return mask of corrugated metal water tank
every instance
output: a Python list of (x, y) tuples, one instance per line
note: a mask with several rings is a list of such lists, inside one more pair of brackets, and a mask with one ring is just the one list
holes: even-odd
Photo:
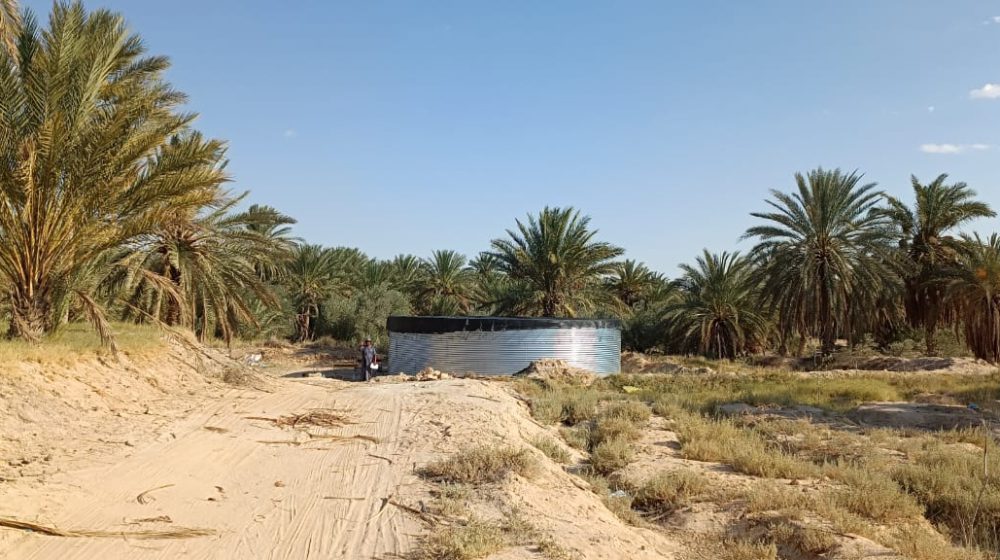
[(561, 359), (574, 366), (600, 374), (612, 374), (620, 372), (621, 341), (620, 324), (614, 320), (489, 317), (407, 317), (397, 316), (388, 318), (389, 346), (389, 372), (413, 374), (427, 367), (450, 373), (475, 373), (487, 375), (509, 375), (524, 369), (533, 361), (546, 358)]

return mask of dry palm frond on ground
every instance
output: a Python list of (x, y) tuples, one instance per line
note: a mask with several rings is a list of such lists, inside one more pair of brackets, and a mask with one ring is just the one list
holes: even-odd
[(181, 528), (170, 530), (109, 531), (93, 530), (66, 530), (8, 518), (0, 518), (0, 527), (29, 531), (50, 536), (78, 538), (83, 537), (99, 538), (118, 537), (147, 540), (158, 539), (182, 539), (216, 535), (216, 531), (207, 529), (187, 528)]
[(332, 409), (315, 409), (305, 413), (282, 416), (275, 418), (254, 416), (245, 418), (252, 420), (268, 421), (279, 427), (287, 427), (296, 428), (308, 426), (324, 427), (333, 428), (353, 424), (349, 417), (345, 412)]

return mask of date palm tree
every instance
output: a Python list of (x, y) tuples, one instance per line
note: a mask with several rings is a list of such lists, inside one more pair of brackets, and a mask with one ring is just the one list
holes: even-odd
[(994, 234), (985, 240), (977, 234), (963, 237), (964, 244), (959, 257), (942, 282), (947, 303), (954, 306), (962, 325), (967, 345), (976, 357), (994, 363), (1000, 362), (1000, 235)]
[(644, 264), (631, 259), (627, 259), (616, 264), (612, 273), (608, 279), (607, 286), (625, 308), (631, 309), (641, 302), (648, 299), (655, 291), (665, 283), (663, 276), (652, 271)]
[(467, 266), (467, 257), (451, 250), (435, 250), (429, 259), (423, 262), (423, 279), (420, 294), (420, 309), (431, 315), (445, 315), (468, 314), (474, 306), (473, 270)]
[(391, 264), (393, 281), (395, 289), (407, 295), (411, 302), (417, 299), (422, 286), (425, 272), (423, 262), (420, 258), (413, 255), (405, 254), (407, 255), (398, 255), (392, 259)]
[[(225, 181), (221, 143), (189, 132), (193, 115), (181, 111), (186, 97), (172, 88), (162, 77), (169, 64), (166, 58), (146, 56), (141, 38), (129, 32), (123, 18), (104, 9), (87, 13), (79, 2), (54, 4), (47, 28), (41, 31), (29, 12), (20, 23), (13, 20), (7, 2), (0, 23), (8, 47), (0, 50), (0, 197), (0, 283), (5, 287), (11, 320), (9, 335), (34, 341), (57, 326), (61, 319), (55, 315), (56, 298), (62, 293), (82, 308), (108, 343), (111, 339), (103, 308), (95, 299), (94, 264), (108, 259), (109, 253), (154, 234), (180, 212), (192, 212), (212, 201), (218, 185)], [(11, 33), (18, 49), (11, 51)]]
[(767, 338), (769, 327), (767, 317), (760, 311), (752, 262), (736, 253), (713, 254), (706, 250), (697, 259), (695, 265), (682, 265), (683, 276), (676, 283), (679, 289), (679, 301), (667, 307), (668, 327), (687, 347), (711, 358), (731, 359), (762, 347)]
[(797, 190), (791, 194), (772, 189), (771, 211), (750, 214), (766, 223), (750, 228), (743, 237), (759, 241), (750, 254), (757, 263), (764, 301), (779, 318), (779, 329), (783, 341), (793, 331), (800, 336), (800, 354), (806, 337), (815, 336), (821, 340), (823, 353), (833, 352), (837, 335), (850, 330), (852, 303), (865, 301), (897, 278), (889, 243), (889, 220), (877, 210), (883, 196), (874, 183), (862, 184), (862, 175), (820, 168), (805, 174), (795, 174)]
[(219, 192), (219, 197), (210, 210), (198, 213), (177, 212), (171, 221), (162, 225), (155, 232), (143, 236), (122, 251), (121, 257), (112, 263), (112, 277), (122, 281), (109, 283), (129, 294), (130, 304), (125, 311), (127, 316), (140, 309), (143, 316), (153, 317), (170, 326), (179, 325), (191, 328), (201, 340), (217, 334), (229, 344), (241, 325), (258, 326), (252, 303), (259, 302), (269, 309), (279, 305), (270, 285), (259, 270), (272, 270), (288, 259), (289, 246), (283, 238), (270, 235), (283, 219), (280, 214), (253, 209), (242, 212), (233, 211), (243, 197), (228, 197)]
[(315, 335), (315, 327), (321, 311), (321, 305), (342, 288), (343, 279), (336, 250), (324, 248), (318, 245), (303, 244), (296, 248), (289, 262), (287, 273), (283, 280), (284, 287), (295, 311), (295, 337), (297, 341), (311, 340)]
[(491, 253), (496, 260), (496, 268), (509, 280), (496, 306), (503, 310), (546, 317), (565, 316), (572, 317), (595, 311), (608, 293), (602, 284), (604, 277), (614, 271), (614, 260), (623, 254), (623, 250), (610, 244), (593, 240), (599, 232), (590, 228), (590, 219), (572, 208), (556, 208), (546, 207), (537, 216), (529, 215), (526, 223), (518, 220), (516, 229), (507, 231), (509, 238), (493, 239)]
[(283, 276), (289, 260), (299, 240), (292, 236), (290, 226), (298, 223), (295, 219), (280, 212), (273, 207), (266, 205), (252, 204), (244, 214), (245, 228), (260, 237), (269, 240), (275, 247), (279, 249), (284, 258), (278, 259), (271, 258), (271, 255), (262, 255), (255, 264), (259, 276), (264, 280), (270, 282), (277, 282)]
[(949, 317), (948, 310), (942, 309), (945, 298), (940, 277), (957, 263), (962, 251), (963, 239), (950, 235), (955, 229), (977, 218), (992, 217), (997, 214), (986, 203), (976, 200), (976, 192), (963, 183), (946, 184), (947, 175), (942, 174), (925, 186), (914, 175), (911, 179), (915, 202), (911, 208), (898, 199), (887, 195), (888, 207), (884, 212), (899, 228), (899, 246), (909, 264), (905, 277), (905, 303), (906, 317), (911, 326), (924, 329), (926, 350), (929, 355), (935, 355), (935, 334), (940, 321)]

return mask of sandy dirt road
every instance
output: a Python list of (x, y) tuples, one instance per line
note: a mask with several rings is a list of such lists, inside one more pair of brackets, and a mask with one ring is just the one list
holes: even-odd
[[(405, 402), (404, 392), (387, 386), (345, 389), (346, 383), (285, 382), (275, 394), (235, 391), (220, 401), (171, 426), (158, 441), (140, 448), (127, 457), (110, 457), (105, 464), (55, 476), (45, 487), (13, 487), (0, 496), (0, 514), (71, 529), (80, 528), (125, 531), (190, 527), (217, 531), (216, 536), (179, 540), (136, 540), (128, 538), (58, 538), (11, 531), (0, 531), (0, 556), (7, 559), (226, 558), (378, 558), (408, 549), (412, 536), (420, 533), (419, 523), (384, 504), (387, 497), (406, 502), (407, 487), (418, 490), (422, 484), (412, 471), (416, 458), (409, 453), (405, 433), (419, 411), (419, 402)], [(247, 416), (274, 417), (301, 413), (316, 408), (346, 409), (355, 423), (332, 431), (309, 428), (313, 434), (362, 435), (380, 440), (375, 444), (360, 440), (341, 442), (310, 438), (302, 431), (281, 428)], [(154, 500), (140, 505), (137, 495), (160, 486), (169, 486), (149, 493)], [(171, 521), (135, 522), (167, 516)]]
[[(417, 476), (419, 467), (463, 448), (490, 444), (530, 449), (541, 469), (529, 480), (518, 477), (487, 492), (499, 510), (520, 512), (543, 535), (553, 538), (576, 558), (648, 560), (676, 557), (677, 544), (658, 532), (624, 525), (582, 481), (530, 445), (539, 436), (558, 437), (553, 428), (534, 423), (526, 407), (504, 382), (473, 380), (362, 384), (323, 379), (279, 379), (270, 393), (234, 389), (201, 401), (208, 404), (161, 428), (159, 437), (71, 467), (42, 481), (21, 480), (0, 484), (0, 515), (62, 529), (127, 532), (187, 528), (211, 530), (213, 535), (186, 539), (139, 540), (126, 534), (112, 537), (56, 537), (0, 528), (0, 558), (16, 560), (219, 559), (404, 559), (433, 527), (424, 526), (412, 510), (432, 500), (432, 485)], [(274, 418), (305, 413), (314, 409), (338, 409), (349, 414), (352, 424), (331, 428), (282, 428), (254, 417)], [(497, 559), (522, 560), (542, 558), (530, 545), (498, 552)], [(347, 438), (374, 438), (378, 443)], [(146, 492), (146, 504), (136, 498)]]

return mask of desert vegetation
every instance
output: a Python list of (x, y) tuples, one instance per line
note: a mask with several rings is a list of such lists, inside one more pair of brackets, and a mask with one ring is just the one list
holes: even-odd
[[(705, 511), (712, 519), (727, 518), (732, 525), (714, 537), (719, 558), (817, 558), (845, 546), (840, 537), (854, 534), (905, 557), (932, 560), (947, 558), (993, 558), (1000, 553), (996, 480), (1000, 459), (996, 447), (992, 412), (1000, 396), (995, 375), (895, 373), (830, 374), (821, 378), (764, 368), (737, 375), (722, 373), (628, 374), (610, 377), (586, 386), (518, 380), (517, 389), (526, 396), (535, 419), (558, 428), (568, 444), (587, 453), (587, 459), (576, 471), (621, 519), (638, 526), (684, 527), (684, 520)], [(962, 424), (917, 428), (887, 416), (884, 425), (858, 414), (871, 401), (934, 403), (963, 418)], [(677, 451), (664, 451), (655, 441), (674, 438)], [(964, 403), (986, 403), (983, 412), (968, 412)]]
[(745, 236), (755, 244), (747, 254), (706, 250), (673, 279), (625, 256), (625, 250), (602, 240), (586, 215), (572, 207), (547, 207), (518, 221), (479, 255), (466, 256), (445, 248), (426, 255), (376, 259), (355, 248), (318, 246), (293, 237), (294, 218), (266, 205), (245, 206), (247, 194), (229, 190), (225, 142), (201, 135), (183, 106), (186, 97), (164, 79), (169, 60), (150, 53), (120, 15), (104, 10), (88, 11), (80, 2), (56, 2), (46, 23), (11, 2), (4, 4), (0, 66), (0, 155), (0, 282), (4, 295), (0, 309), (9, 337), (34, 342), (77, 322), (90, 322), (107, 346), (114, 348), (116, 320), (190, 329), (202, 340), (281, 337), (301, 341), (323, 337), (350, 340), (366, 335), (382, 342), (385, 318), (392, 314), (460, 315), (491, 314), (612, 317), (623, 320), (626, 347), (731, 359), (760, 353), (829, 354), (846, 345), (893, 353), (922, 346), (927, 354), (967, 353), (991, 361), (1000, 360), (1000, 266), (1000, 242), (995, 235), (957, 234), (974, 220), (996, 215), (969, 187), (940, 176), (925, 184), (912, 178), (913, 201), (894, 199), (856, 173), (819, 169), (795, 175), (789, 189), (773, 189)]

